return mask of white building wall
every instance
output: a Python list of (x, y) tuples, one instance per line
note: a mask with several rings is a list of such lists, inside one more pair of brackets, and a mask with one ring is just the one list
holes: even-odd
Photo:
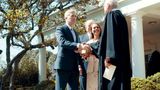
[[(145, 35), (142, 33), (146, 31), (143, 29), (141, 34), (137, 33), (135, 34), (140, 34), (137, 36), (145, 38), (143, 39), (139, 42), (144, 44), (140, 44), (144, 47), (141, 51), (136, 51), (139, 50), (139, 49), (135, 42), (130, 43), (131, 47), (131, 55), (133, 52), (137, 52), (137, 55), (132, 55), (132, 64), (136, 62), (133, 75), (133, 76), (138, 77), (145, 77), (145, 68), (144, 63), (145, 65), (144, 55), (146, 54), (147, 50), (153, 50), (154, 48), (159, 49), (160, 47), (160, 42), (155, 39), (160, 38), (160, 32), (156, 35), (150, 34), (152, 35)], [(154, 10), (158, 7), (160, 6), (160, 0), (118, 0), (120, 1), (118, 9), (119, 8), (122, 12), (123, 14), (130, 18), (128, 22), (129, 25), (127, 26), (130, 26), (129, 29), (131, 33), (130, 32), (131, 39), (130, 37), (130, 41), (137, 39), (136, 37), (132, 37), (132, 36), (134, 33), (135, 32), (131, 32), (131, 28), (133, 28), (133, 24), (132, 26), (131, 23), (130, 23), (132, 15), (139, 12), (145, 15), (149, 14), (152, 10)], [(93, 19), (100, 22), (103, 22), (104, 15), (103, 10), (104, 9), (100, 7), (98, 8), (97, 8), (88, 12), (87, 15), (88, 13), (87, 19)], [(140, 22), (144, 25), (143, 19), (143, 17), (141, 19), (143, 20)], [(137, 69), (136, 67), (138, 67), (139, 66), (144, 66)], [(141, 70), (141, 72), (137, 72), (136, 70)], [(132, 51), (134, 46), (135, 47), (137, 48), (134, 48), (134, 51)], [(138, 62), (139, 59), (140, 60), (142, 59), (142, 61)], [(138, 25), (137, 28), (138, 30)], [(137, 59), (138, 59), (138, 60), (134, 60)], [(139, 52), (141, 53), (138, 53)], [(136, 65), (139, 65), (137, 66)]]

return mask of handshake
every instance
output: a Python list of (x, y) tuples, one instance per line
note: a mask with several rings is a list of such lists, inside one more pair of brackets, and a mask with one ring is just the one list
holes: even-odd
[(82, 58), (87, 59), (85, 58), (89, 57), (92, 52), (92, 49), (89, 44), (83, 43), (78, 43), (77, 46), (77, 50), (75, 52), (80, 54)]

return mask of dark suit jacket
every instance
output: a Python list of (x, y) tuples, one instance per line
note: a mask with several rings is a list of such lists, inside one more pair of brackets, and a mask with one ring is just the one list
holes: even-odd
[(58, 52), (56, 60), (54, 65), (54, 69), (69, 70), (78, 70), (78, 61), (80, 57), (79, 58), (79, 54), (75, 53), (74, 51), (76, 48), (78, 41), (79, 43), (79, 38), (77, 33), (75, 31), (76, 37), (76, 41), (75, 43), (71, 32), (67, 25), (63, 25), (62, 27), (57, 28), (56, 32), (55, 33), (58, 44)]

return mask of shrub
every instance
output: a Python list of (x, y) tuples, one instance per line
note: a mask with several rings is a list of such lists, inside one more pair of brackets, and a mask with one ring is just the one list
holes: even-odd
[(147, 79), (139, 78), (132, 78), (131, 81), (131, 89), (134, 90), (160, 90), (160, 72), (158, 73), (157, 73), (146, 78)]
[[(4, 73), (5, 75), (6, 67), (3, 67), (1, 68), (0, 69), (0, 85), (2, 82), (2, 80)], [(7, 79), (2, 83), (6, 86), (10, 85), (9, 84), (9, 79)]]
[(132, 78), (131, 81), (131, 90), (158, 90), (156, 87), (155, 83), (149, 80), (140, 78)]
[(1, 80), (3, 73), (4, 75), (4, 71), (5, 69), (4, 68), (0, 68), (0, 80)]
[(40, 82), (37, 86), (36, 84), (35, 90), (54, 90), (55, 88), (55, 82), (50, 80), (48, 80)]
[[(19, 69), (17, 73), (16, 72), (16, 76), (15, 80), (16, 78), (16, 83), (15, 83), (16, 85), (29, 86), (34, 86), (38, 84), (39, 75), (38, 70), (38, 58), (39, 60), (38, 55), (39, 57), (38, 52), (38, 50), (35, 51), (33, 50), (30, 51), (29, 50), (26, 54), (22, 59), (19, 64)], [(47, 77), (48, 79), (51, 75), (50, 67), (47, 63), (46, 67), (47, 65)], [(49, 58), (53, 59), (53, 55), (51, 54), (48, 55), (47, 53), (47, 62)], [(52, 55), (52, 58), (51, 57)]]
[(160, 72), (158, 73), (157, 73), (148, 77), (147, 78), (147, 79), (152, 81), (156, 83), (160, 83)]
[(146, 78), (149, 80), (157, 84), (156, 85), (156, 86), (158, 90), (160, 90), (160, 72), (157, 73)]
[(38, 82), (38, 65), (36, 61), (34, 60), (22, 60), (20, 63), (19, 69), (17, 73), (16, 74), (15, 80), (16, 80), (15, 84), (17, 85), (28, 86), (32, 86), (37, 84)]

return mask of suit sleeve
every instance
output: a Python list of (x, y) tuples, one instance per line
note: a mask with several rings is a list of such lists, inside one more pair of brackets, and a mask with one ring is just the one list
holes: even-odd
[(58, 43), (61, 47), (69, 49), (74, 49), (72, 50), (77, 49), (77, 43), (76, 42), (72, 42), (66, 39), (67, 36), (65, 36), (63, 31), (62, 30), (64, 29), (60, 28), (57, 28), (56, 32), (55, 33), (56, 38)]

